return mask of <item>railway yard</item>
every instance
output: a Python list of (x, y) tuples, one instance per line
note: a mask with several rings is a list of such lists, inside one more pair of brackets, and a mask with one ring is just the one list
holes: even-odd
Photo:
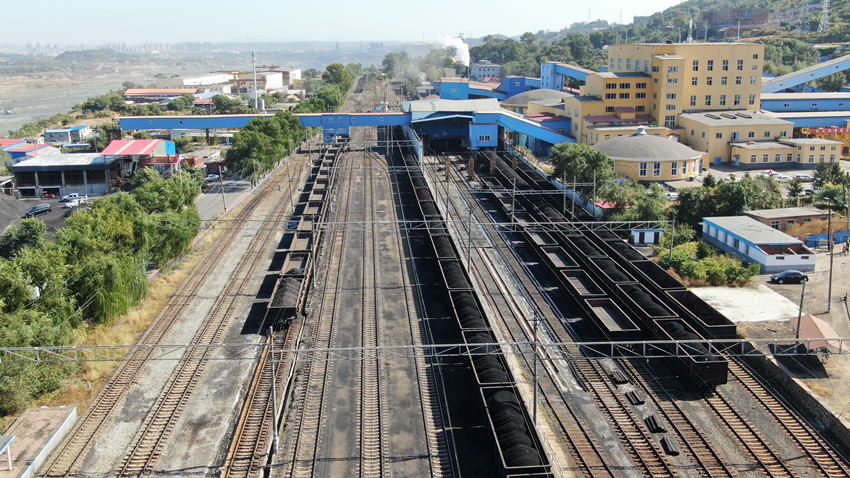
[[(303, 146), (222, 221), (222, 233), (141, 340), (125, 360), (44, 467), (44, 476), (163, 475), (249, 477), (355, 476), (658, 477), (850, 477), (844, 443), (821, 424), (817, 426), (743, 359), (721, 353), (717, 341), (736, 339), (735, 325), (626, 243), (604, 223), (598, 223), (529, 166), (502, 153), (460, 154), (425, 150), (421, 161), (401, 127), (354, 128), (348, 140), (319, 148)], [(404, 96), (396, 84), (366, 85), (361, 81), (346, 107), (364, 111), (383, 101), (395, 106)], [(650, 350), (636, 345), (612, 354), (611, 341), (666, 341)], [(192, 344), (170, 351), (160, 344)]]

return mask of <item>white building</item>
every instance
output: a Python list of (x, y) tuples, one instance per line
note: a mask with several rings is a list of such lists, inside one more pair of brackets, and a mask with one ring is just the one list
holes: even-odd
[(483, 60), (480, 62), (472, 63), (469, 78), (473, 81), (482, 81), (488, 77), (499, 77), (501, 73), (501, 65), (493, 63), (487, 60)]
[(805, 246), (803, 242), (747, 216), (733, 216), (731, 217), (715, 217), (703, 218), (703, 240), (715, 247), (747, 262), (761, 264), (761, 273), (773, 273), (791, 269), (803, 271), (814, 271), (816, 262), (816, 254)]
[(223, 73), (212, 73), (191, 77), (163, 78), (157, 80), (156, 84), (157, 88), (171, 88), (185, 86), (206, 86), (227, 83), (233, 78), (230, 74), (222, 72)]

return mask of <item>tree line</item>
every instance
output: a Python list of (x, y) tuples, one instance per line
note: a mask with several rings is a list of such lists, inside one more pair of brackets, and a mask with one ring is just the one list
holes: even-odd
[[(41, 347), (73, 345), (95, 328), (109, 325), (145, 297), (148, 289), (147, 270), (163, 267), (186, 250), (197, 233), (200, 221), (194, 200), (203, 183), (203, 172), (199, 170), (184, 171), (170, 180), (162, 179), (156, 170), (145, 168), (136, 173), (133, 193), (119, 193), (96, 200), (89, 210), (83, 209), (66, 220), (65, 226), (56, 230), (54, 239), (48, 239), (49, 227), (39, 219), (23, 219), (20, 226), (11, 226), (0, 240), (0, 347)], [(80, 368), (74, 364), (32, 364), (4, 363), (0, 371), (0, 414), (17, 413), (35, 398), (56, 390)]]

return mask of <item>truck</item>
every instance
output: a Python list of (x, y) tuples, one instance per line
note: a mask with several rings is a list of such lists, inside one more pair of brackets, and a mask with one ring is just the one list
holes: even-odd
[(69, 208), (78, 207), (87, 204), (87, 196), (79, 196), (68, 200), (64, 205), (65, 208)]
[(60, 200), (60, 202), (68, 202), (77, 199), (78, 199), (82, 196), (78, 193), (71, 193), (63, 196)]

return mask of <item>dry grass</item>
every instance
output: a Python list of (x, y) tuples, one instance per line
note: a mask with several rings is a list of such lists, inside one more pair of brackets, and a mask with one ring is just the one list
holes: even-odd
[[(151, 282), (147, 296), (124, 316), (118, 317), (113, 325), (80, 328), (77, 345), (86, 346), (131, 345), (137, 342), (141, 336), (166, 306), (168, 302), (178, 288), (194, 269), (209, 253), (211, 246), (222, 232), (225, 225), (220, 225), (211, 230), (206, 236), (203, 242), (171, 270), (160, 275)], [(40, 399), (36, 405), (54, 406), (74, 404), (80, 409), (80, 413), (88, 407), (118, 366), (118, 362), (104, 361), (82, 361), (79, 373), (67, 380), (66, 385), (56, 392)]]
[(811, 235), (819, 235), (828, 233), (828, 220), (815, 220), (808, 223), (802, 224), (795, 224), (787, 228), (786, 232), (787, 234), (804, 240)]
[(812, 381), (807, 383), (809, 387), (815, 394), (821, 396), (819, 397), (827, 398), (831, 397), (833, 393), (833, 388), (825, 386), (817, 382)]

